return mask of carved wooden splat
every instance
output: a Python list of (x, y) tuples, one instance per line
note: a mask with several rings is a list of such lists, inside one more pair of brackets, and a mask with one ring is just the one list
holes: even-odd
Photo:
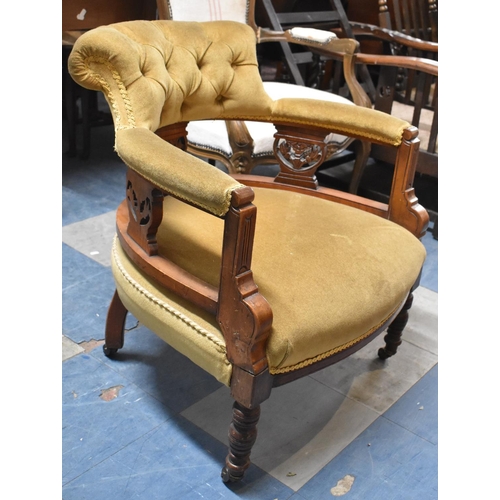
[(139, 244), (144, 251), (149, 255), (157, 255), (158, 249), (156, 234), (158, 227), (162, 220), (163, 202), (164, 196), (162, 192), (137, 173), (131, 169), (127, 170), (127, 185), (126, 194), (129, 213), (129, 221), (127, 231), (134, 241)]
[(327, 157), (328, 152), (328, 148), (324, 140), (327, 134), (323, 131), (312, 132), (305, 134), (303, 130), (282, 125), (276, 125), (277, 131), (275, 135), (274, 150), (280, 166), (280, 172), (275, 180), (282, 183), (317, 189), (318, 182), (314, 173)]

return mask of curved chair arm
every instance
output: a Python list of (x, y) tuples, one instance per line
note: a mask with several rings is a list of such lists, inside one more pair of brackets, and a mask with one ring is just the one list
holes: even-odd
[(407, 35), (397, 31), (391, 30), (374, 25), (363, 23), (351, 22), (350, 24), (353, 30), (353, 35), (359, 37), (367, 36), (380, 39), (379, 40), (395, 43), (419, 50), (438, 53), (438, 43), (427, 41)]
[[(337, 132), (365, 141), (396, 149), (395, 171), (388, 205), (372, 203), (368, 199), (349, 195), (343, 196), (341, 201), (338, 192), (334, 196), (337, 200), (376, 214), (389, 219), (401, 225), (418, 237), (422, 237), (428, 224), (428, 214), (419, 204), (412, 187), (419, 145), (418, 130), (407, 122), (384, 112), (352, 105), (320, 101), (309, 99), (288, 98), (275, 101), (270, 115), (252, 116), (224, 116), (225, 119), (271, 121), (277, 129), (275, 137), (275, 149), (281, 172), (275, 180), (293, 186), (298, 189), (307, 188), (310, 194), (311, 188), (322, 197), (325, 190), (317, 185), (314, 173), (324, 159), (325, 136), (332, 132)], [(253, 185), (252, 176), (239, 176), (235, 177), (245, 184)]]
[(129, 167), (160, 188), (172, 195), (199, 207), (217, 216), (224, 216), (229, 209), (233, 190), (243, 186), (220, 170), (197, 158), (168, 143), (151, 131), (144, 128), (131, 128), (116, 130), (116, 142), (115, 147), (118, 154)]
[[(152, 211), (147, 244), (141, 245), (140, 230), (133, 228), (141, 223), (123, 215), (118, 217), (118, 229), (121, 243), (127, 253), (140, 267), (145, 269), (164, 286), (178, 293), (193, 303), (216, 315), (225, 339), (227, 358), (233, 365), (233, 378), (241, 383), (233, 385), (233, 394), (250, 407), (255, 404), (256, 390), (260, 393), (270, 390), (265, 348), (273, 319), (271, 307), (258, 290), (253, 279), (251, 265), (256, 216), (256, 208), (252, 203), (255, 195), (250, 187), (244, 186), (226, 174), (182, 150), (145, 128), (132, 128), (116, 130), (116, 151), (129, 167), (141, 177), (127, 175), (139, 193), (148, 192), (148, 198), (154, 198), (155, 189), (159, 188), (199, 208), (225, 219), (221, 265), (220, 285), (218, 290), (194, 276), (178, 268), (166, 258), (148, 260), (147, 255), (157, 255), (148, 251), (150, 241), (156, 242), (156, 230), (162, 217), (161, 200), (156, 214)], [(128, 212), (126, 203), (120, 207), (119, 214)], [(258, 375), (258, 380), (254, 385), (249, 379)], [(137, 243), (145, 252), (138, 251)], [(132, 224), (126, 224), (127, 218)], [(158, 219), (157, 224), (151, 219)]]
[(408, 56), (383, 55), (379, 55), (363, 53), (357, 53), (355, 57), (355, 62), (371, 65), (390, 66), (415, 70), (424, 72), (425, 73), (436, 76), (438, 75), (438, 62), (434, 60), (425, 58)]

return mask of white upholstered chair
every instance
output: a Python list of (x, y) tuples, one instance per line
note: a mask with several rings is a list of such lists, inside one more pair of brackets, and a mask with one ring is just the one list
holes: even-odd
[[(205, 21), (229, 20), (248, 24), (256, 31), (258, 43), (283, 41), (310, 47), (319, 47), (339, 57), (340, 52), (344, 54), (344, 75), (354, 102), (333, 93), (290, 83), (278, 82), (264, 82), (264, 87), (267, 93), (273, 100), (298, 97), (370, 107), (372, 103), (356, 79), (353, 69), (352, 56), (357, 51), (358, 43), (353, 40), (337, 38), (332, 32), (303, 28), (295, 28), (280, 32), (268, 30), (256, 25), (255, 18), (255, 0), (157, 0), (159, 18), (167, 20), (206, 22)], [(220, 161), (232, 173), (250, 173), (256, 165), (276, 164), (273, 149), (275, 128), (271, 123), (251, 122), (225, 122), (215, 121), (192, 121), (188, 126), (188, 150), (199, 156)], [(332, 159), (351, 146), (357, 153), (349, 188), (349, 192), (356, 193), (370, 151), (369, 144), (363, 141), (357, 141), (337, 133), (329, 135), (326, 139), (328, 147), (328, 159)]]

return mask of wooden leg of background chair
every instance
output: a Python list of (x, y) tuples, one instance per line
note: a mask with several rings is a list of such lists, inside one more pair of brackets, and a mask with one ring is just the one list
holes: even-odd
[(121, 301), (116, 290), (108, 310), (105, 335), (105, 343), (103, 347), (104, 354), (109, 357), (116, 353), (119, 349), (123, 347), (124, 341), (124, 333), (125, 321), (127, 313), (127, 310)]
[(357, 193), (361, 180), (363, 174), (370, 154), (371, 148), (371, 143), (364, 141), (357, 141), (354, 147), (356, 155), (352, 174), (349, 186), (349, 192), (353, 194)]
[(434, 224), (432, 231), (433, 238), (436, 240), (438, 240), (438, 218), (436, 218)]
[(76, 137), (76, 128), (77, 114), (75, 102), (75, 91), (76, 83), (71, 78), (67, 70), (64, 76), (65, 108), (67, 120), (67, 128), (69, 147), (68, 152), (68, 156), (75, 157), (77, 152)]
[(225, 465), (222, 470), (221, 475), (223, 482), (234, 482), (242, 479), (245, 471), (250, 465), (250, 457), (251, 449), (256, 440), (257, 432), (257, 425), (260, 415), (260, 406), (250, 409), (246, 408), (235, 401), (233, 405), (233, 415), (232, 422), (229, 429), (229, 452), (226, 458)]
[(82, 95), (81, 99), (82, 109), (82, 124), (83, 144), (83, 148), (81, 156), (82, 159), (88, 159), (90, 155), (91, 126), (90, 107), (91, 95), (91, 91), (87, 89), (82, 89)]
[(413, 294), (410, 293), (402, 309), (388, 328), (386, 336), (383, 338), (387, 345), (383, 348), (379, 348), (378, 355), (380, 359), (384, 360), (396, 354), (398, 346), (402, 343), (401, 339), (403, 331), (408, 321), (409, 316), (408, 312), (412, 305), (413, 299)]

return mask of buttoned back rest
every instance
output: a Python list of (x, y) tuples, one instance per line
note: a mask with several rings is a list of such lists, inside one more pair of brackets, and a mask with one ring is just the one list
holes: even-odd
[(132, 21), (100, 27), (84, 34), (77, 40), (69, 60), (70, 74), (83, 86), (90, 89), (103, 91), (111, 107), (116, 128), (144, 127), (154, 131), (163, 126), (180, 122), (204, 119), (260, 116), (269, 114), (272, 101), (265, 91), (258, 70), (255, 32), (248, 25), (227, 21), (201, 23), (174, 21)]

